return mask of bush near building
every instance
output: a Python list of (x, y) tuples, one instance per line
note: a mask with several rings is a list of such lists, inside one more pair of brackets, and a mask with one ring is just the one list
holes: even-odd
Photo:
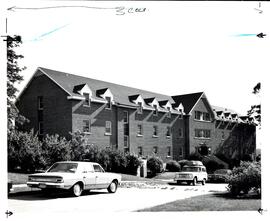
[(125, 154), (113, 148), (100, 148), (92, 144), (88, 144), (83, 134), (79, 132), (74, 133), (71, 141), (66, 140), (65, 138), (58, 135), (46, 135), (42, 141), (40, 141), (37, 135), (33, 131), (29, 132), (21, 132), (14, 130), (9, 133), (8, 138), (8, 170), (11, 171), (19, 170), (21, 172), (33, 172), (46, 169), (54, 163), (58, 161), (65, 161), (69, 160), (78, 161), (82, 161), (86, 160), (99, 163), (106, 171), (111, 172), (125, 173), (133, 175), (137, 175), (137, 170), (141, 163), (137, 156), (129, 154)]
[(149, 177), (153, 177), (154, 176), (158, 173), (161, 173), (163, 170), (163, 161), (158, 157), (152, 157), (147, 160), (147, 168), (149, 171)]
[(173, 160), (169, 161), (166, 163), (166, 170), (170, 172), (179, 172), (180, 170), (180, 164), (177, 162)]
[(235, 167), (233, 170), (231, 175), (229, 179), (229, 185), (228, 187), (230, 192), (233, 196), (237, 196), (242, 193), (246, 194), (247, 193), (252, 189), (257, 190), (259, 194), (261, 187), (261, 163), (259, 162), (246, 162), (242, 161), (239, 167)]

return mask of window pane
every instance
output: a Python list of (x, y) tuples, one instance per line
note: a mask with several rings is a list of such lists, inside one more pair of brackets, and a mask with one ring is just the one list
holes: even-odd
[(171, 156), (171, 147), (169, 145), (167, 148), (167, 156)]
[(141, 114), (142, 112), (142, 102), (138, 102), (138, 113)]
[(142, 135), (142, 125), (139, 124), (137, 129), (137, 133), (138, 135)]
[(124, 111), (124, 123), (128, 123), (128, 112), (126, 111)]
[(153, 130), (153, 135), (156, 136), (158, 136), (158, 127), (157, 126), (153, 126), (154, 132)]
[(166, 136), (171, 136), (171, 127), (167, 127), (167, 131)]
[(111, 133), (111, 122), (110, 121), (106, 121), (106, 125), (105, 132), (109, 134)]
[(153, 151), (156, 155), (158, 152), (158, 147), (156, 146), (153, 147)]
[(41, 110), (42, 110), (44, 106), (43, 101), (43, 96), (38, 96), (38, 109)]
[(89, 93), (83, 93), (83, 95), (85, 98), (84, 105), (86, 106), (90, 106), (90, 104)]
[(111, 97), (106, 97), (107, 103), (106, 109), (107, 107), (107, 109), (111, 109)]
[(88, 120), (83, 120), (83, 132), (90, 132), (90, 121)]

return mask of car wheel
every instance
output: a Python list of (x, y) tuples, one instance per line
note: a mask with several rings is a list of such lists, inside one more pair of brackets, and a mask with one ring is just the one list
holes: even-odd
[(202, 185), (205, 185), (205, 181), (206, 182), (204, 178), (202, 181)]
[(117, 181), (112, 181), (112, 182), (107, 189), (109, 193), (115, 193), (117, 189)]
[(82, 192), (82, 188), (80, 184), (78, 183), (76, 183), (72, 188), (72, 194), (77, 197), (79, 197), (80, 196)]
[(196, 176), (193, 180), (192, 184), (193, 184), (194, 187), (197, 183), (197, 179)]

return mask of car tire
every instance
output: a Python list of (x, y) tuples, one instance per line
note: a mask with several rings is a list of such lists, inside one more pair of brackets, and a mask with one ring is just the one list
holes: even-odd
[(117, 190), (118, 185), (117, 181), (112, 181), (112, 182), (107, 189), (109, 193), (115, 193)]
[(73, 196), (78, 197), (81, 195), (82, 191), (83, 190), (81, 185), (78, 183), (74, 184), (74, 186), (72, 188), (72, 192)]
[(197, 182), (197, 178), (195, 177), (192, 182), (193, 186), (196, 186)]
[(205, 185), (206, 181), (204, 178), (202, 181), (202, 185)]

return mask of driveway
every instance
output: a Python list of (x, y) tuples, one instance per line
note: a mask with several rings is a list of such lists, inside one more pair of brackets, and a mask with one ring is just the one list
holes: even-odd
[(8, 201), (9, 210), (13, 212), (15, 217), (26, 218), (30, 216), (28, 215), (39, 217), (55, 214), (62, 214), (66, 216), (77, 214), (84, 214), (111, 212), (129, 212), (170, 202), (177, 200), (210, 193), (226, 191), (226, 184), (207, 184), (204, 186), (199, 185), (195, 186), (184, 185), (180, 186), (171, 184), (172, 185), (151, 186), (142, 188), (125, 186), (121, 188), (119, 188), (115, 194), (109, 194), (106, 190), (86, 192), (81, 197), (71, 197), (61, 193), (45, 195), (40, 191), (36, 191), (25, 193), (18, 193), (10, 194)]

